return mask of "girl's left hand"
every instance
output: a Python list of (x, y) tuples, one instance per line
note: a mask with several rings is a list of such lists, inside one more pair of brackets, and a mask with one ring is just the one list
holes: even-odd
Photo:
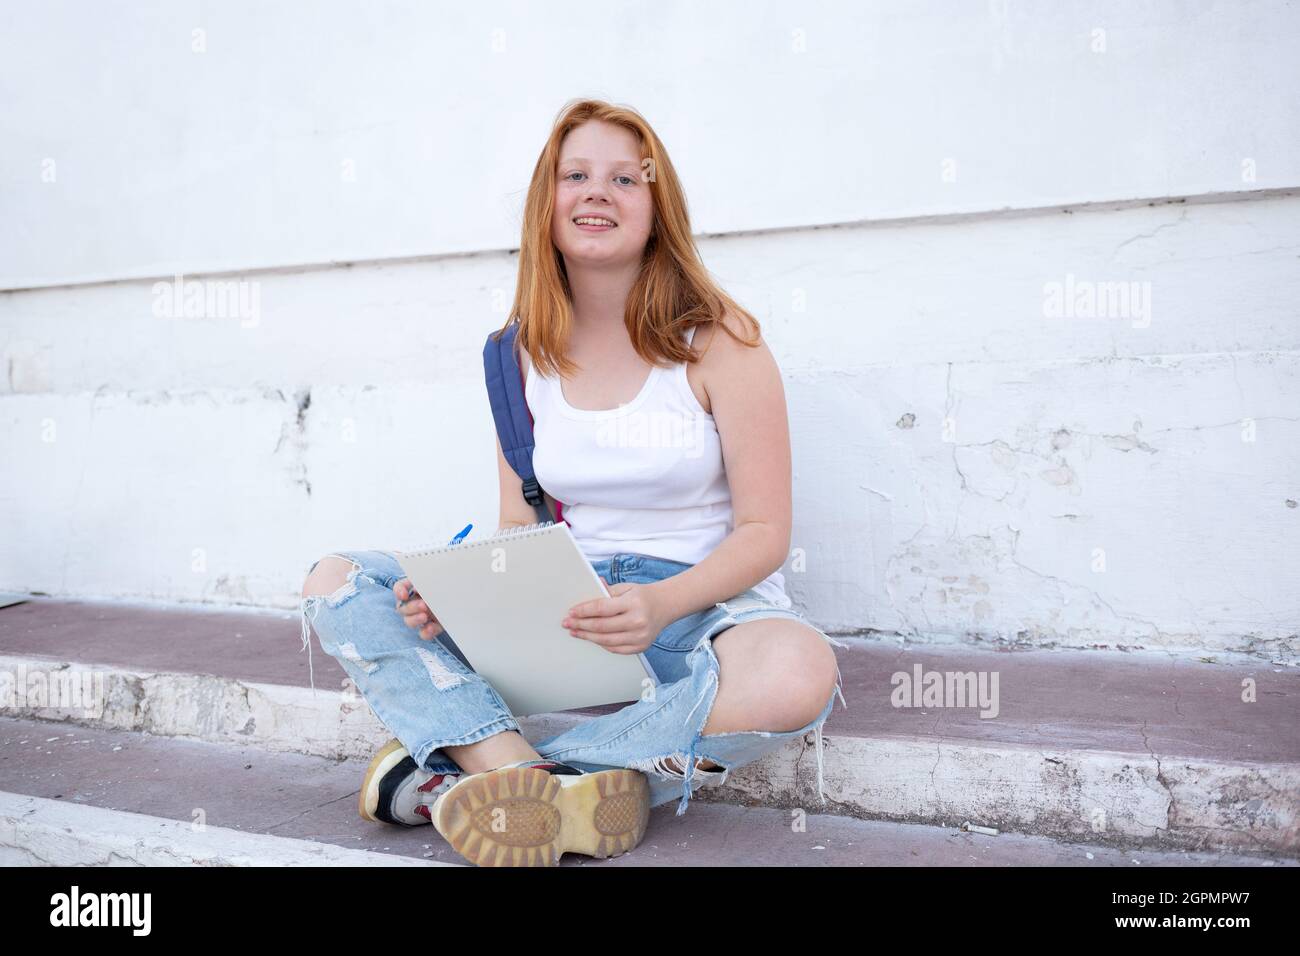
[(607, 585), (611, 597), (584, 602), (574, 606), (563, 624), (574, 636), (600, 645), (613, 653), (636, 654), (645, 651), (671, 621), (666, 619), (666, 611), (657, 591), (650, 585), (627, 583)]

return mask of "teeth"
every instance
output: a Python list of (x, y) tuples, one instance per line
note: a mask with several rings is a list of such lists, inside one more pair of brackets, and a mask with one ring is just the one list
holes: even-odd
[(602, 225), (615, 226), (616, 224), (609, 220), (600, 218), (588, 217), (581, 217), (574, 219), (575, 223), (581, 224)]

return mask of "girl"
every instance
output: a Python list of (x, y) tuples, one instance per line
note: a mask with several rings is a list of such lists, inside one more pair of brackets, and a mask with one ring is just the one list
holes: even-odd
[[(592, 641), (612, 653), (644, 653), (660, 682), (646, 698), (531, 744), (494, 689), (436, 638), (443, 630), (388, 551), (339, 551), (314, 563), (302, 591), (304, 646), (310, 648), (310, 623), (395, 739), (375, 755), (361, 787), (360, 810), (365, 819), (407, 825), (431, 823), (464, 858), (481, 865), (554, 865), (564, 851), (604, 858), (635, 848), (645, 834), (649, 808), (681, 796), (680, 815), (695, 789), (814, 730), (822, 793), (821, 728), (841, 690), (832, 641), (792, 608), (780, 570), (789, 550), (791, 527), (791, 453), (782, 377), (753, 317), (716, 286), (703, 266), (692, 236), (684, 194), (664, 145), (638, 112), (599, 101), (581, 100), (562, 110), (536, 164), (526, 201), (516, 295), (511, 311), (536, 441), (534, 468), (553, 515), (566, 523), (612, 596), (574, 606), (564, 623), (575, 639)], [(501, 528), (527, 525), (536, 518), (497, 442)]]

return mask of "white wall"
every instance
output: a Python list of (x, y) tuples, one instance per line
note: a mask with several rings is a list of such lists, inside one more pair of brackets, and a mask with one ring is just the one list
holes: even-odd
[[(659, 130), (684, 178), (707, 266), (760, 320), (785, 373), (794, 444), (796, 561), (785, 570), (796, 600), (823, 626), (945, 639), (1249, 649), (1277, 657), (1297, 656), (1300, 469), (1300, 186), (1299, 7), (1282, 3), (783, 5), (730, 3), (559, 9), (533, 4), (325, 4), (291, 10), (246, 4), (48, 4), (0, 30), (0, 288), (0, 590), (293, 606), (306, 566), (328, 549), (437, 543), (467, 522), (495, 526), (494, 434), (482, 384), (480, 346), (511, 300), (522, 193), (551, 119), (566, 99), (586, 93), (636, 105)], [(158, 318), (155, 279), (229, 272), (257, 296), (257, 320)], [(1099, 318), (1051, 316), (1045, 287), (1071, 283), (1137, 283), (1150, 312)]]

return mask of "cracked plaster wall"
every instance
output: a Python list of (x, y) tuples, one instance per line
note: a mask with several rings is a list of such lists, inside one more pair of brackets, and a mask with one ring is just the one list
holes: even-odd
[[(804, 11), (802, 56), (775, 70), (774, 23), (720, 6), (646, 20), (608, 81), (664, 74), (671, 82), (636, 98), (683, 168), (701, 249), (712, 274), (758, 317), (785, 377), (794, 452), (794, 553), (784, 569), (794, 598), (826, 630), (947, 641), (1230, 649), (1294, 660), (1300, 611), (1298, 360), (1300, 353), (1300, 169), (1293, 79), (1300, 7), (1212, 2), (1133, 18), (1121, 0), (1104, 0), (1082, 25), (1057, 7), (1005, 4), (846, 17), (840, 4)], [(49, 111), (50, 85), (18, 85), (0, 121), (16, 148), (4, 152), (0, 273), (0, 590), (292, 608), (306, 568), (328, 550), (440, 544), (467, 522), (495, 526), (494, 436), (481, 378), (481, 344), (513, 296), (521, 190), (550, 116), (573, 86), (536, 58), (549, 48), (521, 25), (499, 35), (490, 10), (386, 12), (384, 30), (333, 29), (344, 8), (327, 1), (306, 44), (297, 17), (268, 10), (252, 45), (230, 10), (205, 11), (210, 49), (198, 60), (185, 30), (171, 47), (136, 19), (88, 8), (71, 34), (37, 13), (0, 34), (0, 64), (100, 92)], [(153, 281), (177, 273), (257, 284), (257, 320), (158, 318)], [(1103, 295), (1131, 282), (1143, 315), (1054, 315), (1047, 290), (1092, 285)], [(480, 117), (452, 108), (467, 81), (497, 110), (492, 145), (474, 164), (444, 165), (443, 139), (481, 140)], [(740, 73), (748, 92), (698, 128), (697, 94)], [(146, 43), (167, 84), (142, 68), (103, 84), (105, 58), (125, 58)], [(838, 79), (818, 110), (780, 108), (807, 99), (801, 64)], [(665, 73), (661, 50), (680, 49), (683, 34), (706, 42), (709, 54)], [(386, 68), (321, 75), (315, 62), (341, 57)], [(430, 32), (457, 38), (431, 60), (417, 54)], [(861, 123), (824, 123), (834, 110), (873, 118), (866, 141)], [(520, 75), (536, 81), (528, 97), (515, 96)], [(463, 82), (429, 84), (428, 68)]]
[[(1282, 659), (1295, 654), (1300, 589), (1294, 588), (1300, 468), (1298, 386), (1300, 197), (1285, 197), (824, 230), (704, 241), (705, 260), (757, 315), (785, 376), (795, 469), (794, 556), (785, 569), (792, 594), (822, 627), (844, 634), (876, 631), (919, 639), (1248, 650)], [(55, 594), (290, 606), (309, 563), (331, 549), (439, 544), (450, 528), (495, 521), (494, 437), (481, 376), (481, 337), (501, 319), (490, 307), (512, 283), (513, 257), (506, 255), (261, 276), (261, 322), (154, 318), (148, 283), (133, 283), (0, 295), (0, 358), (8, 372), (0, 392), (0, 432), (9, 465), (0, 474), (5, 537), (0, 543), (0, 588)], [(1138, 276), (1151, 283), (1151, 321), (1043, 317), (1043, 285), (1066, 272), (1095, 278)]]

